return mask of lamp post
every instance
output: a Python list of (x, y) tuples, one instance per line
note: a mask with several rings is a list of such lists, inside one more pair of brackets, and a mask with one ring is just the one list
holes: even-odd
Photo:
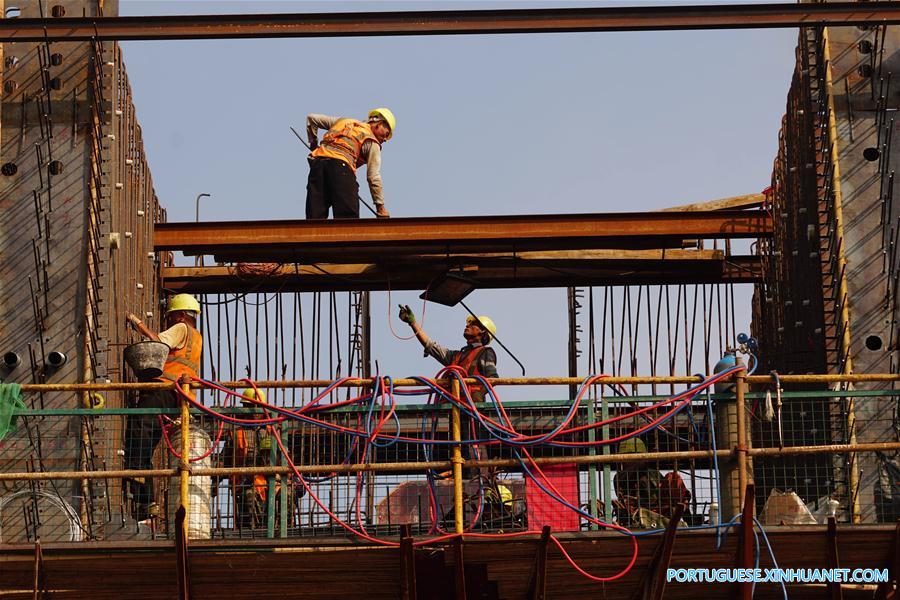
[[(195, 221), (199, 223), (199, 211), (200, 199), (203, 197), (211, 197), (210, 193), (201, 193), (197, 195), (195, 205)], [(203, 266), (203, 259), (202, 255), (195, 258), (195, 266)]]

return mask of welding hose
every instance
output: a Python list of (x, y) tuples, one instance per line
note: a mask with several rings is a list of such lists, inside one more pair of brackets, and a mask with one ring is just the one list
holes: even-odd
[[(339, 518), (323, 504), (320, 498), (314, 493), (304, 477), (300, 474), (286, 450), (280, 437), (280, 433), (276, 430), (274, 436), (284, 456), (294, 472), (295, 477), (299, 480), (306, 490), (323, 511), (324, 511), (335, 521), (348, 531), (364, 539), (384, 545), (397, 546), (396, 542), (380, 540), (369, 535), (366, 532), (357, 530)], [(633, 557), (633, 559), (625, 569), (620, 573), (608, 578), (600, 578), (590, 574), (582, 569), (573, 561), (559, 541), (553, 538), (555, 544), (566, 559), (581, 574), (593, 580), (600, 581), (612, 581), (624, 575), (633, 565), (636, 558), (636, 553)], [(474, 537), (492, 538), (501, 537), (515, 537), (519, 535), (529, 535), (527, 531), (520, 534), (465, 534)], [(451, 539), (459, 534), (448, 534), (442, 538), (421, 541), (416, 543), (417, 545), (432, 544), (443, 539)], [(328, 390), (312, 403), (301, 408), (300, 411), (288, 411), (291, 412), (296, 412), (298, 416), (303, 412), (310, 409), (312, 405), (318, 403), (327, 394)], [(267, 417), (270, 417), (269, 412), (273, 407), (261, 403), (257, 403), (262, 406)], [(270, 418), (263, 422), (270, 423), (283, 422), (287, 417), (275, 419)], [(670, 413), (662, 416), (656, 421), (661, 421), (677, 411), (681, 407), (677, 406)], [(716, 381), (719, 377), (703, 382), (700, 387), (707, 387)], [(376, 439), (380, 427), (376, 427), (376, 431), (369, 433), (372, 439)], [(619, 531), (628, 531), (624, 529), (612, 524), (604, 524)], [(493, 396), (495, 393), (489, 383), (490, 382), (484, 381)], [(506, 411), (502, 408), (502, 403), (497, 402), (497, 410), (504, 412)], [(231, 393), (237, 395), (234, 391), (223, 389), (227, 393)], [(724, 371), (720, 378), (724, 378), (728, 373)], [(472, 404), (477, 414), (479, 412), (473, 402)], [(252, 425), (258, 425), (261, 421), (254, 421)], [(448, 394), (442, 394), (451, 399), (452, 402), (452, 397)], [(539, 467), (535, 464), (536, 470), (540, 472)], [(381, 427), (386, 420), (381, 420)], [(535, 477), (536, 483), (540, 483)], [(547, 492), (546, 487), (541, 486)], [(321, 407), (324, 409), (330, 408), (328, 407)], [(443, 389), (439, 391), (445, 392)], [(253, 386), (255, 390), (255, 384)]]
[[(523, 436), (510, 427), (506, 427), (487, 417), (483, 416), (466, 390), (465, 397), (469, 400), (468, 404), (457, 403), (460, 409), (479, 420), (489, 433), (496, 436), (497, 430), (517, 435), (517, 438), (498, 436), (501, 442), (512, 445), (534, 445), (533, 440), (538, 439), (537, 443), (546, 442), (562, 434), (567, 435), (600, 427), (632, 417), (640, 413), (644, 413), (674, 402), (680, 402), (673, 409), (634, 432), (626, 435), (593, 442), (573, 442), (555, 441), (551, 445), (574, 447), (584, 447), (604, 445), (630, 438), (656, 427), (687, 406), (699, 392), (720, 380), (744, 368), (736, 367), (720, 373), (696, 386), (666, 400), (635, 411), (590, 424), (558, 431), (550, 435), (530, 436)], [(580, 399), (592, 381), (602, 376), (587, 379), (570, 410), (570, 414), (566, 416), (570, 420), (580, 403)], [(490, 383), (483, 378), (477, 377), (493, 401), (501, 406)]]
[[(602, 527), (626, 534), (632, 533), (626, 528), (616, 524), (607, 523), (595, 517), (566, 501), (564, 497), (549, 478), (543, 473), (526, 448), (521, 450), (532, 464), (535, 470), (545, 482), (546, 486), (533, 474), (523, 460), (518, 449), (514, 449), (515, 456), (519, 461), (524, 473), (534, 481), (541, 490), (555, 501), (583, 516), (589, 521)], [(583, 569), (576, 563), (557, 539), (551, 535), (552, 540), (564, 558), (578, 573), (592, 581), (603, 583), (614, 581), (626, 575), (633, 567), (639, 555), (639, 545), (635, 536), (630, 536), (632, 544), (632, 555), (630, 561), (623, 569), (611, 576), (605, 577), (597, 576), (589, 573)], [(511, 427), (512, 423), (502, 405), (497, 402), (497, 411), (503, 420)]]
[[(375, 544), (390, 547), (400, 547), (399, 542), (377, 538), (355, 528), (341, 519), (322, 502), (307, 483), (286, 451), (279, 433), (276, 430), (275, 435), (276, 442), (289, 465), (294, 472), (296, 478), (301, 482), (310, 498), (334, 521), (344, 529), (352, 534)], [(550, 538), (570, 565), (579, 573), (591, 580), (601, 582), (613, 581), (622, 577), (629, 572), (635, 563), (638, 555), (638, 548), (636, 539), (632, 537), (634, 548), (633, 555), (627, 566), (621, 571), (610, 577), (598, 577), (583, 570), (571, 557), (559, 541), (551, 534)], [(458, 538), (469, 537), (479, 539), (491, 539), (512, 538), (535, 535), (533, 532), (516, 532), (512, 533), (490, 534), (469, 533), (459, 534), (448, 534), (434, 538), (412, 542), (415, 547), (430, 545)]]
[[(281, 417), (263, 421), (233, 418), (222, 414), (193, 400), (181, 391), (182, 396), (194, 406), (204, 412), (233, 424), (252, 426), (265, 426), (280, 423), (289, 418), (312, 424), (327, 429), (365, 438), (367, 432), (333, 424), (304, 414), (313, 410), (325, 410), (357, 402), (363, 397), (320, 407), (316, 406), (332, 390), (348, 377), (335, 382), (310, 403), (296, 410), (273, 406), (248, 398), (244, 398), (250, 403), (281, 414)], [(676, 407), (632, 434), (593, 442), (550, 441), (551, 445), (565, 447), (582, 447), (599, 446), (617, 442), (657, 427), (687, 405), (691, 396), (744, 367), (736, 367), (719, 373), (687, 391), (647, 407), (590, 424), (559, 431), (555, 436), (572, 434), (597, 428), (653, 410), (674, 402), (681, 402)], [(469, 395), (467, 405), (433, 382), (425, 378), (414, 378), (456, 405), (468, 415), (477, 417), (480, 413)], [(513, 445), (535, 439), (546, 438), (546, 436), (524, 436), (512, 431), (516, 438), (493, 438), (466, 441), (467, 444), (478, 443), (492, 445), (505, 443)], [(384, 436), (388, 441), (442, 445), (452, 445), (456, 442), (448, 440), (424, 440), (420, 438), (401, 436)], [(196, 379), (203, 384), (229, 394), (240, 395), (235, 392), (208, 381)], [(496, 401), (496, 394), (488, 381), (483, 378), (479, 379)], [(586, 384), (603, 376), (594, 376), (586, 380)], [(489, 422), (502, 429), (502, 425), (487, 419), (484, 424)], [(587, 386), (583, 385), (578, 397), (582, 396)]]

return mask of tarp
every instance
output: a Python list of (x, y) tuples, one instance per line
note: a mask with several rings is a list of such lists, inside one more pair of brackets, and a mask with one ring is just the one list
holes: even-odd
[(26, 408), (21, 396), (21, 385), (14, 383), (9, 384), (0, 384), (0, 440), (3, 440), (9, 431), (15, 430), (16, 426), (16, 419), (15, 412)]
[[(580, 527), (580, 517), (576, 512), (562, 505), (545, 492), (532, 480), (528, 479), (526, 483), (526, 501), (528, 516), (528, 529), (534, 531), (540, 531), (544, 525), (550, 525), (554, 531), (578, 531)], [(545, 486), (555, 490), (568, 502), (574, 506), (580, 506), (578, 478), (578, 466), (575, 464), (543, 465), (542, 470), (544, 477)]]

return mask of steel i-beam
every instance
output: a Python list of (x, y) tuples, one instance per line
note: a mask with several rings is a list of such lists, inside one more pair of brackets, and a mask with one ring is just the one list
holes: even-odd
[(801, 26), (884, 25), (900, 23), (900, 1), (880, 2), (845, 2), (823, 3), (579, 8), (341, 13), (214, 15), (103, 17), (81, 17), (44, 19), (30, 18), (0, 19), (0, 42), (30, 41), (139, 40), (287, 37), (389, 36), (416, 35), (540, 33), (797, 27)]

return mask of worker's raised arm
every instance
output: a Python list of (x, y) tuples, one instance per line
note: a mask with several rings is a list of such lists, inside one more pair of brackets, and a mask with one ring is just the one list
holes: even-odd
[(340, 118), (322, 114), (314, 113), (307, 114), (306, 123), (309, 147), (314, 150), (318, 145), (318, 129), (329, 130)]
[(430, 339), (416, 321), (414, 314), (408, 305), (399, 305), (399, 319), (408, 324), (424, 348), (429, 345)]
[(129, 313), (125, 319), (144, 337), (154, 341), (160, 341), (158, 334), (148, 329), (136, 315)]
[(385, 205), (383, 191), (382, 180), (380, 172), (381, 166), (381, 150), (379, 145), (370, 140), (364, 143), (362, 149), (362, 154), (366, 158), (367, 170), (367, 180), (371, 196), (377, 211), (377, 216), (382, 217), (390, 217)]

